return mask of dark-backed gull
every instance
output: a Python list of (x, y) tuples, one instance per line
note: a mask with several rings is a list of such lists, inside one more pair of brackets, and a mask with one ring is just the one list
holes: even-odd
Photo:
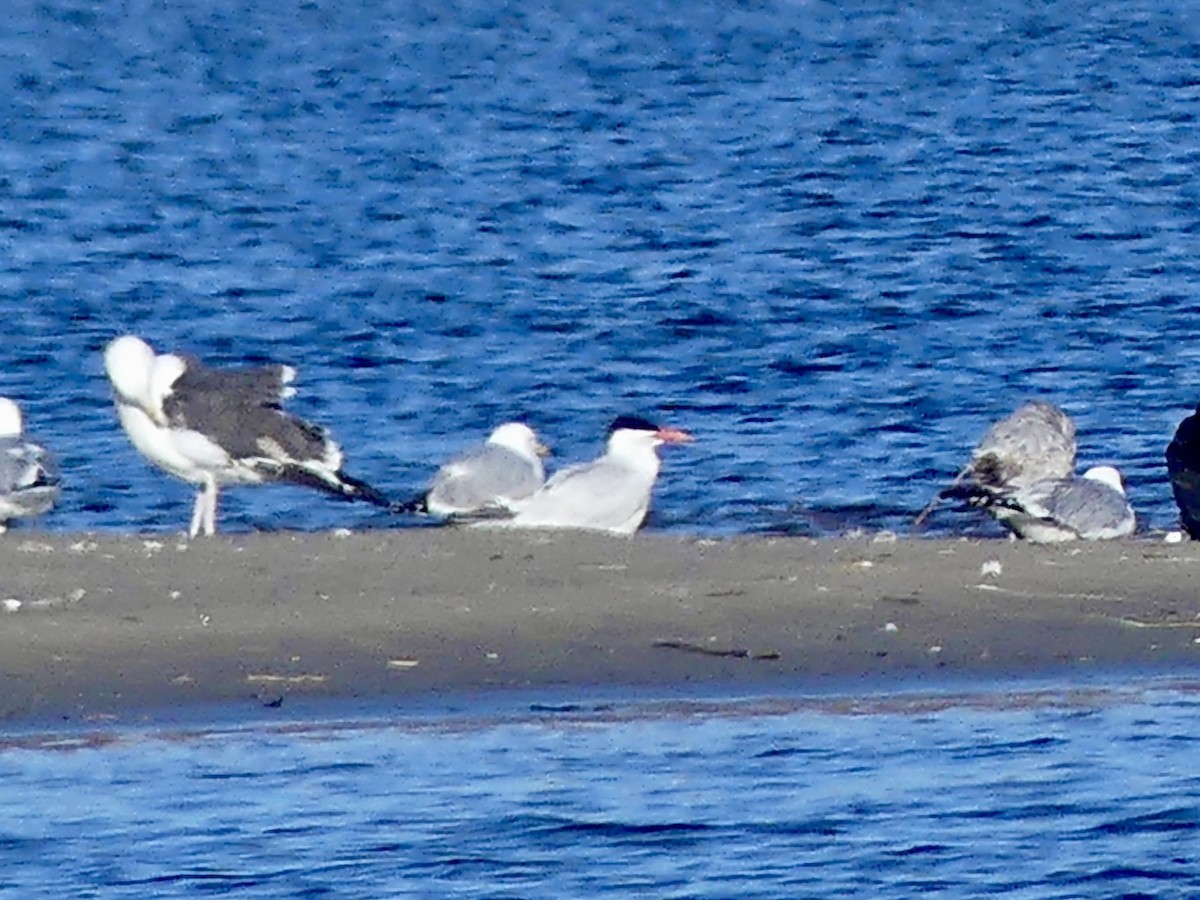
[(1180, 511), (1181, 526), (1193, 539), (1200, 540), (1200, 406), (1196, 412), (1182, 420), (1166, 450), (1167, 469), (1175, 500)]
[(285, 412), (279, 403), (295, 393), (290, 385), (296, 374), (290, 366), (274, 365), (229, 369), (208, 368), (192, 357), (173, 354), (157, 355), (145, 341), (133, 335), (113, 340), (105, 350), (105, 369), (114, 389), (118, 418), (136, 448), (154, 464), (183, 480), (199, 486), (188, 535), (214, 534), (218, 493), (220, 485), (285, 482), (314, 488), (346, 500), (362, 500), (386, 507), (391, 504), (379, 491), (343, 472), (344, 452), (323, 428)]

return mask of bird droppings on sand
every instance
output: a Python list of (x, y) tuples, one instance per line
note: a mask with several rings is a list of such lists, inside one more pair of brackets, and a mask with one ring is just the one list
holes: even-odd
[(173, 590), (169, 593), (169, 597), (171, 600), (175, 600), (179, 599), (182, 595), (181, 591), (177, 590)]
[(899, 627), (893, 622), (889, 622), (884, 625), (883, 630), (888, 633), (896, 633), (899, 631)]
[(1165, 534), (1163, 538), (1163, 542), (1169, 544), (1174, 544), (1181, 543), (1184, 539), (1184, 535), (1182, 531), (1170, 531)]
[(898, 535), (892, 531), (885, 530), (879, 532), (873, 536), (872, 543), (890, 544), (898, 542)]
[(173, 677), (170, 681), (171, 684), (179, 685), (192, 684), (196, 680), (186, 673)]
[(18, 552), (44, 554), (49, 554), (55, 552), (54, 546), (50, 544), (42, 542), (28, 540), (22, 542), (17, 548)]
[(485, 658), (490, 661), (494, 661), (499, 660), (500, 657), (498, 653), (494, 652), (489, 652), (485, 654)]
[(89, 553), (95, 551), (99, 546), (97, 542), (88, 540), (82, 540), (69, 545), (68, 549), (73, 552), (80, 553)]
[(933, 645), (929, 647), (927, 652), (931, 655), (935, 655), (939, 654), (943, 651), (943, 647), (939, 645)]
[(869, 569), (874, 567), (875, 563), (871, 560), (860, 560), (853, 563), (852, 566), (862, 569)]
[(414, 668), (419, 665), (419, 660), (413, 659), (389, 659), (387, 662), (387, 669), (405, 670)]
[(332, 536), (339, 539), (345, 539), (350, 537), (354, 534), (350, 528), (340, 527), (334, 529), (331, 533)]
[(2, 603), (4, 610), (11, 613), (19, 611), (22, 606), (22, 602), (15, 598), (7, 598), (2, 601)]
[(162, 542), (154, 540), (144, 540), (142, 544), (149, 557), (161, 551), (164, 547)]
[(981, 577), (999, 577), (1002, 573), (1002, 565), (999, 560), (994, 558), (985, 561), (981, 567), (980, 573)]

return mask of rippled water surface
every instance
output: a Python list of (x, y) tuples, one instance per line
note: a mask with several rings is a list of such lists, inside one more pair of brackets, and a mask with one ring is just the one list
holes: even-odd
[[(696, 0), (323, 2), (10, 0), (0, 32), (0, 392), (23, 402), (31, 430), (59, 455), (67, 491), (44, 528), (177, 531), (187, 523), (190, 490), (147, 467), (117, 428), (100, 362), (101, 347), (125, 331), (221, 363), (288, 360), (301, 368), (295, 410), (330, 427), (347, 448), (350, 471), (400, 496), (419, 488), (440, 460), (512, 416), (528, 416), (567, 462), (595, 454), (614, 414), (634, 411), (694, 430), (698, 443), (668, 452), (651, 527), (684, 533), (829, 532), (858, 525), (904, 529), (990, 422), (1033, 395), (1054, 399), (1078, 418), (1082, 461), (1122, 467), (1144, 527), (1174, 525), (1161, 450), (1199, 396), (1200, 21), (1189, 3), (1166, 0), (853, 2)], [(1199, 715), (1194, 689), (1146, 688), (1089, 696), (862, 703), (563, 713), (165, 735), (124, 732), (57, 750), (15, 739), (0, 750), (0, 894), (6, 897), (291, 896), (979, 896), (1200, 896)], [(229, 491), (220, 522), (229, 530), (410, 525), (289, 488)], [(988, 528), (966, 516), (939, 514), (932, 532)]]
[(20, 740), (0, 751), (0, 895), (13, 897), (280, 896), (698, 897), (965, 896), (1058, 897), (1186, 897), (1200, 893), (1200, 774), (1200, 706), (1194, 685), (1148, 683), (1114, 689), (684, 705), (543, 707), (503, 717), (397, 721), (350, 727), (264, 728), (199, 733), (60, 736), (59, 749)]
[[(115, 425), (98, 351), (125, 331), (223, 363), (275, 359), (300, 365), (298, 411), (330, 426), (346, 446), (352, 471), (400, 495), (421, 486), (437, 462), (511, 416), (526, 415), (568, 461), (594, 455), (615, 412), (643, 412), (696, 431), (698, 444), (669, 452), (652, 526), (681, 532), (828, 531), (859, 524), (903, 528), (993, 419), (1032, 395), (1054, 398), (1079, 419), (1082, 462), (1120, 465), (1145, 526), (1174, 524), (1161, 453), (1175, 425), (1200, 398), (1197, 334), (1200, 23), (1189, 4), (1164, 0), (921, 2), (452, 2), (294, 3), (12, 0), (0, 36), (0, 313), (0, 391), (23, 400), (32, 429), (59, 454), (69, 489), (48, 529), (179, 529), (186, 522), (189, 491), (143, 464)], [(403, 524), (291, 489), (231, 491), (221, 519), (229, 529)], [(972, 528), (973, 520), (943, 513), (933, 530)]]

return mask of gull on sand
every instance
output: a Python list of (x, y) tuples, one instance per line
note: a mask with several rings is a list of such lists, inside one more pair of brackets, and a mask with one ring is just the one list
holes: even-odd
[(440, 467), (426, 493), (404, 506), (403, 511), (425, 512), (438, 517), (457, 517), (503, 515), (514, 510), (516, 504), (532, 495), (546, 482), (542, 458), (550, 452), (529, 426), (519, 422), (507, 422), (495, 428), (484, 443), (455, 456)]
[(1026, 487), (1041, 481), (1071, 478), (1075, 470), (1076, 443), (1074, 421), (1056, 405), (1043, 401), (1030, 401), (989, 427), (974, 449), (970, 460), (947, 489), (940, 492), (915, 519), (914, 526), (919, 526), (943, 498), (958, 498), (973, 502), (993, 491)]
[(1166, 463), (1174, 497), (1180, 512), (1181, 527), (1194, 539), (1200, 540), (1200, 406), (1196, 412), (1182, 420), (1166, 450)]
[[(1037, 543), (1054, 543), (1073, 540), (1103, 540), (1127, 536), (1135, 531), (1136, 517), (1127, 499), (1119, 471), (1109, 466), (1095, 467), (1076, 477), (1076, 430), (1073, 420), (1057, 406), (1043, 401), (1031, 401), (990, 427), (973, 451), (971, 459), (950, 487), (939, 494), (939, 498), (956, 498), (985, 510), (1019, 537)], [(918, 523), (932, 508), (933, 504), (918, 519)]]
[(1109, 465), (1089, 468), (1080, 476), (1039, 481), (1030, 485), (998, 490), (982, 495), (981, 506), (1019, 537), (1035, 543), (1057, 543), (1075, 540), (1105, 540), (1126, 537), (1134, 532), (1136, 525), (1135, 514), (1126, 496), (1119, 471)]
[(119, 420), (135, 447), (153, 464), (180, 479), (199, 486), (188, 535), (214, 534), (219, 486), (229, 484), (288, 483), (311, 487), (346, 500), (362, 500), (382, 506), (392, 505), (379, 491), (343, 472), (344, 452), (325, 429), (285, 412), (279, 404), (293, 393), (294, 368), (282, 364), (228, 369), (208, 368), (190, 356), (156, 353), (144, 340), (132, 335), (112, 340), (105, 352), (106, 371), (113, 387)]
[(686, 443), (694, 440), (689, 433), (677, 428), (661, 427), (639, 417), (621, 416), (614, 420), (609, 429), (605, 453), (595, 460), (566, 467), (552, 476), (542, 488), (525, 500), (515, 504), (512, 518), (477, 523), (481, 526), (523, 528), (560, 528), (594, 530), (623, 535), (632, 534), (641, 526), (648, 512), (652, 493), (661, 465), (657, 449), (664, 444)]
[(0, 533), (4, 533), (12, 520), (40, 515), (51, 509), (59, 499), (60, 491), (59, 480), (46, 449), (24, 436), (22, 413), (17, 403), (8, 398), (0, 397)]

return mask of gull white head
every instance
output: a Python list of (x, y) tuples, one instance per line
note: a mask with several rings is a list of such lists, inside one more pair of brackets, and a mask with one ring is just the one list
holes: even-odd
[(610, 453), (640, 452), (647, 449), (653, 450), (665, 443), (687, 443), (694, 440), (691, 434), (681, 429), (669, 427), (661, 427), (642, 418), (634, 416), (619, 416), (610, 426), (607, 446)]
[(18, 437), (22, 434), (23, 428), (22, 414), (17, 404), (12, 399), (0, 397), (0, 438)]
[(151, 382), (156, 356), (152, 348), (143, 340), (135, 336), (127, 335), (116, 339), (109, 343), (105, 351), (105, 366), (108, 377), (118, 395), (127, 402), (140, 405), (148, 405), (151, 392)]
[(1122, 495), (1126, 494), (1120, 473), (1115, 467), (1107, 466), (1090, 467), (1081, 477), (1107, 485)]
[(495, 428), (488, 438), (487, 443), (504, 447), (524, 457), (532, 459), (548, 456), (550, 452), (548, 447), (539, 441), (535, 432), (525, 424), (517, 422), (507, 422)]

